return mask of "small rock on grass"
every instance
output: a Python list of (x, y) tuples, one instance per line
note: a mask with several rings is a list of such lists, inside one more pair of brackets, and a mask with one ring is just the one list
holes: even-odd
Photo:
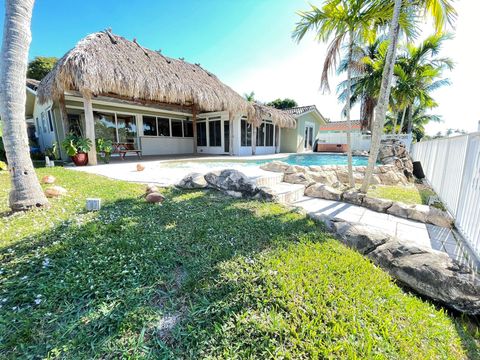
[(55, 183), (56, 179), (53, 175), (47, 175), (42, 178), (42, 183), (47, 184), (51, 184)]
[(60, 186), (54, 186), (47, 188), (45, 191), (45, 195), (50, 198), (58, 197), (66, 195), (67, 191), (66, 189)]
[(145, 168), (145, 166), (139, 163), (139, 164), (136, 165), (136, 170), (139, 172), (143, 171)]
[(161, 194), (157, 192), (153, 192), (146, 195), (146, 201), (149, 203), (162, 203), (165, 199), (165, 197)]
[(158, 192), (159, 192), (159, 191), (158, 187), (154, 184), (148, 184), (146, 187), (146, 193), (147, 195), (151, 193)]

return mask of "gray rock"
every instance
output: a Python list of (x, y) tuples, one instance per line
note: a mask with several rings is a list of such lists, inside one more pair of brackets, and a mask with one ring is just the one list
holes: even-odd
[(338, 182), (338, 180), (334, 171), (329, 170), (327, 171), (309, 171), (305, 174), (307, 175), (315, 182), (322, 183), (330, 186), (336, 182)]
[(279, 161), (271, 161), (273, 162), (269, 162), (260, 166), (260, 168), (267, 171), (278, 172), (285, 172), (288, 167), (289, 169), (290, 165), (289, 164)]
[(308, 171), (308, 167), (306, 167), (298, 165), (291, 165), (286, 168), (284, 172), (286, 173), (284, 174), (301, 173), (305, 173)]
[(244, 197), (252, 197), (256, 195), (259, 191), (255, 184), (251, 180), (238, 170), (230, 169), (224, 169), (226, 170), (214, 171), (206, 174), (204, 177), (208, 184), (210, 186), (215, 189), (223, 191), (231, 191), (238, 192), (242, 193)]
[(389, 235), (388, 235), (381, 231), (363, 224), (340, 221), (341, 222), (334, 222), (333, 226), (336, 233), (348, 246), (353, 248), (363, 254), (367, 254), (374, 250), (379, 246), (385, 243), (389, 240)]
[(409, 209), (408, 214), (408, 218), (414, 220), (419, 221), (425, 223), (430, 209), (428, 205), (414, 205)]
[(458, 311), (473, 315), (480, 315), (480, 280), (471, 270), (453, 261), (446, 253), (428, 248), (424, 248), (393, 238), (367, 255), (378, 265), (383, 268), (395, 278), (420, 294), (428, 297)]
[(358, 191), (354, 190), (350, 190), (345, 192), (344, 192), (342, 196), (343, 200), (349, 203), (361, 206), (366, 195)]
[(373, 198), (366, 196), (363, 200), (363, 206), (364, 206), (374, 211), (381, 212), (386, 212), (388, 208), (392, 207), (393, 201), (385, 199)]
[(340, 201), (341, 200), (342, 192), (323, 184), (317, 183), (314, 184), (306, 188), (305, 193), (306, 196), (308, 196), (325, 199), (330, 200)]
[(426, 218), (426, 222), (435, 225), (442, 227), (451, 228), (453, 225), (453, 220), (449, 215), (447, 212), (441, 210), (434, 207), (430, 206), (429, 211)]
[(202, 174), (198, 173), (191, 173), (187, 175), (176, 185), (176, 186), (183, 189), (200, 189), (205, 188), (208, 186), (207, 182)]
[(404, 218), (408, 218), (409, 213), (411, 212), (413, 207), (403, 203), (399, 202), (393, 202), (392, 206), (387, 209), (387, 213), (396, 216)]
[(308, 174), (300, 172), (295, 172), (293, 173), (286, 173), (283, 180), (284, 182), (294, 184), (300, 184), (308, 186), (309, 185), (315, 183), (315, 179), (314, 181)]

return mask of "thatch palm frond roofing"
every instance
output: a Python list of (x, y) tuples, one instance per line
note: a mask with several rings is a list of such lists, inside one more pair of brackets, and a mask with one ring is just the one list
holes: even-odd
[(39, 102), (44, 103), (49, 100), (60, 100), (66, 91), (78, 91), (87, 97), (94, 95), (115, 95), (131, 99), (151, 101), (186, 106), (194, 104), (199, 111), (219, 111), (242, 112), (250, 115), (254, 112), (252, 105), (229, 87), (221, 82), (217, 77), (197, 64), (192, 64), (182, 60), (167, 57), (158, 52), (144, 48), (137, 43), (106, 31), (88, 35), (58, 61), (54, 68), (41, 82), (38, 89)]
[(285, 128), (296, 128), (296, 120), (293, 115), (281, 110), (272, 107), (257, 103), (253, 103), (254, 111), (251, 121), (255, 126), (259, 126), (263, 119), (271, 119), (274, 124), (280, 127)]

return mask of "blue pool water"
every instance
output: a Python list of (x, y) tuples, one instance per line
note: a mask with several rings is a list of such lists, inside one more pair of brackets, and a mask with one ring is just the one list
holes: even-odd
[[(213, 167), (220, 167), (224, 168), (228, 167), (249, 166), (258, 166), (273, 161), (281, 161), (293, 165), (309, 166), (314, 165), (320, 166), (325, 165), (347, 165), (347, 156), (339, 154), (323, 154), (314, 153), (310, 154), (293, 154), (282, 158), (255, 160), (248, 159), (222, 160), (200, 160), (202, 159), (191, 161), (175, 161), (164, 164), (169, 167), (182, 168), (187, 168), (196, 166)], [(366, 166), (368, 163), (368, 157), (354, 156), (353, 159), (353, 166)]]

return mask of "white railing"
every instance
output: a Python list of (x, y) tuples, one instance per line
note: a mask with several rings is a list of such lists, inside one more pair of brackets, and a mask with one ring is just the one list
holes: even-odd
[(480, 132), (467, 135), (421, 142), (414, 144), (412, 150), (413, 159), (421, 162), (426, 177), (432, 187), (444, 203), (448, 210), (455, 218), (455, 224), (472, 248), (476, 255), (480, 257)]
[[(351, 132), (352, 150), (368, 151), (370, 148), (371, 139), (371, 135), (364, 134), (357, 132)], [(318, 141), (323, 143), (340, 144), (347, 144), (346, 133), (324, 133), (320, 132), (317, 137)], [(404, 143), (409, 150), (412, 142), (412, 134), (404, 134), (398, 135), (386, 134), (382, 136), (382, 139), (396, 139), (400, 140)]]

